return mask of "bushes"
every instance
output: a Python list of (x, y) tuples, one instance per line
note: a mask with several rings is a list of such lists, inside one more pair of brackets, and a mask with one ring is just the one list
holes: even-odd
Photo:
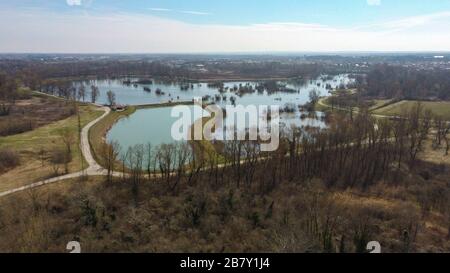
[(11, 120), (4, 123), (0, 123), (0, 136), (5, 136), (23, 133), (29, 131), (33, 130), (34, 126), (34, 124), (31, 120), (27, 120), (17, 119), (15, 120)]
[(14, 168), (20, 164), (20, 160), (19, 155), (15, 151), (8, 149), (2, 149), (4, 150), (0, 150), (0, 172), (2, 172), (8, 169)]
[(185, 201), (185, 206), (184, 211), (186, 218), (186, 219), (193, 227), (197, 227), (200, 223), (203, 216), (206, 214), (207, 210), (208, 197), (204, 193), (200, 192), (201, 193), (196, 193), (192, 195), (188, 195)]
[(52, 167), (55, 175), (59, 175), (59, 171), (60, 165), (64, 165), (64, 169), (65, 173), (69, 172), (68, 168), (68, 164), (72, 161), (72, 155), (66, 149), (62, 148), (56, 148), (51, 151), (51, 155), (50, 162), (52, 163)]
[(10, 113), (10, 109), (11, 107), (5, 104), (0, 104), (0, 116), (8, 116)]
[(63, 164), (67, 163), (71, 161), (71, 156), (67, 152), (65, 149), (54, 149), (51, 153), (51, 163), (56, 164)]

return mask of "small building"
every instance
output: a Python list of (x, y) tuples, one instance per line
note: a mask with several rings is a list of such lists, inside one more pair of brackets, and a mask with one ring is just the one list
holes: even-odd
[(125, 111), (127, 108), (127, 106), (125, 105), (116, 104), (111, 107), (111, 108), (113, 111), (120, 112)]

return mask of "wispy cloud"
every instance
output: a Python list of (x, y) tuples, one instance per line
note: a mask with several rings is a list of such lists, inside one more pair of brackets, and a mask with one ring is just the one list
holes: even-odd
[(179, 11), (179, 12), (187, 14), (198, 15), (210, 15), (212, 14), (207, 12), (193, 11)]
[(66, 0), (67, 5), (72, 6), (81, 6), (82, 4), (82, 0)]
[(173, 11), (171, 9), (163, 8), (149, 8), (149, 10), (154, 11)]
[[(247, 25), (229, 25), (193, 24), (156, 16), (121, 13), (99, 14), (94, 13), (87, 17), (76, 13), (66, 14), (51, 14), (41, 11), (29, 12), (25, 15), (20, 11), (0, 10), (0, 38), (0, 52), (69, 52), (92, 53), (107, 52), (116, 53), (123, 52), (164, 53), (227, 52), (308, 51), (450, 51), (450, 35), (448, 35), (448, 26), (450, 22), (450, 11), (401, 19), (395, 21), (381, 22), (375, 26), (356, 28), (327, 26), (318, 24), (307, 24), (300, 22), (281, 22)], [(8, 24), (13, 20), (16, 24)]]
[(207, 12), (200, 11), (186, 10), (174, 10), (166, 8), (150, 8), (148, 9), (152, 11), (163, 12), (174, 12), (187, 14), (194, 15), (198, 15), (202, 16), (207, 15), (211, 15), (211, 13)]
[(408, 17), (396, 20), (371, 24), (370, 25), (362, 26), (354, 28), (355, 30), (372, 31), (387, 33), (391, 33), (396, 32), (403, 31), (429, 25), (440, 21), (445, 20), (450, 18), (450, 11), (441, 12), (416, 16)]
[(450, 11), (445, 11), (447, 12), (442, 12), (436, 13), (417, 16), (410, 17), (398, 20), (396, 20), (380, 24), (380, 26), (388, 28), (397, 29), (401, 28), (399, 29), (411, 28), (428, 24), (429, 23), (437, 20), (444, 19), (450, 17)]
[(88, 7), (92, 4), (93, 0), (66, 0), (67, 5), (75, 7)]

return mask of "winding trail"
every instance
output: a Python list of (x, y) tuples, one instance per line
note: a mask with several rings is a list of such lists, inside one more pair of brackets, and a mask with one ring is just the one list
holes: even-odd
[[(337, 106), (332, 107), (332, 106), (325, 103), (324, 100), (326, 98), (321, 98), (318, 100), (318, 104), (323, 107), (325, 107), (331, 109), (336, 109), (334, 110), (349, 112), (349, 110), (348, 108), (344, 108)], [(371, 113), (370, 112), (371, 116), (379, 118), (399, 118), (401, 117), (393, 116), (383, 115), (379, 114)], [(357, 114), (360, 112), (357, 110), (355, 110), (354, 113)]]
[[(89, 132), (90, 128), (107, 116), (111, 111), (109, 107), (100, 106), (104, 113), (103, 115), (94, 120), (90, 122), (83, 128), (81, 132), (80, 143), (80, 148), (85, 159), (88, 165), (88, 167), (82, 171), (71, 173), (37, 182), (17, 188), (11, 190), (5, 191), (0, 193), (0, 197), (2, 197), (15, 193), (54, 183), (65, 180), (85, 176), (102, 176), (107, 175), (107, 170), (102, 167), (97, 163), (92, 154), (90, 145), (89, 140)], [(114, 173), (113, 176), (120, 176), (122, 173)]]
[[(81, 132), (80, 143), (80, 147), (83, 156), (88, 165), (88, 167), (82, 171), (71, 173), (37, 182), (17, 188), (2, 192), (0, 192), (0, 198), (9, 195), (19, 192), (62, 181), (65, 180), (76, 178), (84, 176), (106, 176), (108, 171), (104, 168), (97, 162), (92, 154), (91, 148), (89, 140), (89, 130), (96, 124), (107, 116), (111, 111), (109, 107), (93, 104), (94, 105), (101, 108), (104, 112), (103, 115), (94, 120), (90, 122), (83, 128)], [(117, 177), (121, 177), (127, 174), (120, 172), (113, 172), (112, 176)], [(375, 114), (372, 113), (372, 116), (383, 118), (393, 118), (393, 116), (390, 116)], [(319, 105), (326, 107), (331, 107), (323, 102), (323, 98), (318, 101)], [(335, 109), (344, 111), (348, 111), (348, 109), (334, 107)], [(217, 168), (223, 168), (226, 166), (223, 164), (219, 164)], [(157, 174), (151, 177), (161, 177), (161, 174)], [(450, 121), (446, 122), (450, 123)]]
[[(92, 152), (89, 140), (89, 130), (96, 124), (107, 116), (111, 112), (111, 108), (96, 104), (90, 104), (100, 108), (104, 111), (103, 115), (92, 121), (82, 128), (80, 140), (80, 148), (83, 156), (88, 165), (89, 166), (85, 169), (77, 172), (71, 173), (40, 181), (36, 182), (20, 187), (2, 192), (0, 192), (0, 198), (9, 195), (19, 192), (62, 181), (65, 180), (76, 178), (84, 176), (105, 176), (108, 174), (107, 170), (100, 165), (95, 159)], [(120, 172), (113, 172), (111, 176), (118, 177), (122, 177), (127, 174)], [(134, 106), (157, 106), (162, 104), (160, 102), (155, 104), (133, 105)], [(51, 96), (58, 98), (60, 98), (56, 96), (50, 95), (40, 92), (36, 92), (44, 95)], [(159, 177), (162, 175), (158, 174), (151, 177)], [(190, 101), (185, 102), (180, 102), (181, 104), (190, 103)]]

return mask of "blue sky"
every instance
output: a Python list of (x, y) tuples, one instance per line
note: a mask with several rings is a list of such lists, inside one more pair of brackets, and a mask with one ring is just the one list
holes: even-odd
[[(0, 51), (16, 52), (107, 52), (207, 52), (238, 51), (374, 51), (450, 50), (450, 41), (446, 36), (450, 26), (450, 0), (231, 0), (15, 0), (0, 0), (0, 34), (7, 38), (0, 41)], [(185, 46), (171, 36), (178, 35), (186, 42)], [(230, 40), (240, 40), (241, 46), (231, 43)], [(200, 44), (194, 44), (189, 37), (195, 37)], [(90, 45), (86, 45), (82, 40), (91, 40)], [(11, 25), (11, 21), (18, 22), (15, 28)], [(348, 40), (355, 40), (351, 44)]]
[(39, 8), (62, 12), (89, 12), (93, 14), (107, 14), (123, 12), (157, 16), (179, 20), (191, 23), (206, 24), (218, 24), (239, 25), (274, 22), (291, 22), (316, 23), (337, 26), (349, 26), (371, 22), (377, 22), (431, 13), (441, 12), (445, 10), (450, 11), (450, 0), (333, 0), (13, 0), (0, 0), (0, 7), (19, 8)]

